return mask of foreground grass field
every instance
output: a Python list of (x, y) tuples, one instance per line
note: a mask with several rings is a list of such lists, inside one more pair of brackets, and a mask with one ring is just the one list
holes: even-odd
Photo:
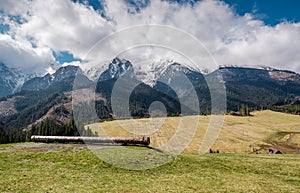
[(201, 156), (197, 154), (189, 153), (185, 153), (179, 156), (173, 161), (165, 165), (151, 170), (133, 171), (118, 168), (103, 162), (83, 145), (77, 144), (40, 144), (26, 143), (24, 144), (0, 145), (0, 192), (117, 192), (274, 192), (300, 192), (300, 156), (295, 154), (293, 155), (239, 154), (206, 154)]
[[(245, 117), (226, 115), (224, 118), (224, 123), (221, 131), (212, 149), (227, 153), (250, 153), (256, 150), (260, 153), (266, 153), (266, 149), (269, 147), (274, 147), (281, 150), (284, 153), (300, 153), (300, 120), (299, 115), (294, 115), (276, 112), (267, 110), (268, 111), (260, 111), (252, 112), (250, 117)], [(134, 134), (140, 132), (151, 133), (145, 136), (150, 136), (151, 140), (151, 146), (157, 148), (169, 141), (176, 132), (182, 119), (191, 119), (191, 117), (169, 117), (165, 119), (162, 118), (131, 120), (112, 121), (92, 124), (86, 126), (95, 131), (96, 131), (101, 135), (131, 137), (139, 136)], [(211, 119), (211, 116), (198, 116), (198, 126), (190, 144), (185, 150), (185, 152), (199, 152), (204, 135)], [(188, 124), (183, 126), (186, 128), (193, 127)]]
[[(182, 154), (177, 157), (156, 149), (161, 145), (169, 141), (176, 132), (181, 119), (193, 120), (193, 117), (180, 117), (156, 118), (149, 122), (150, 119), (115, 121), (92, 124), (86, 126), (102, 135), (121, 137), (138, 136), (133, 132), (148, 132), (147, 136), (151, 137), (151, 145), (154, 149), (142, 147), (100, 146), (88, 146), (96, 149), (92, 152), (83, 144), (53, 144), (25, 143), (5, 145), (0, 145), (0, 192), (260, 192), (300, 192), (300, 155), (298, 154), (300, 146), (300, 120), (298, 116), (268, 111), (253, 112), (251, 117), (239, 117), (226, 115), (222, 129), (212, 149), (222, 153), (199, 155), (199, 149), (211, 116), (199, 116), (199, 123), (191, 142)], [(102, 161), (94, 153), (104, 156), (108, 161), (115, 160), (122, 166), (130, 165), (134, 167), (157, 163), (162, 159), (169, 159), (167, 164), (152, 169), (136, 171), (120, 168)], [(265, 154), (268, 147), (274, 147), (284, 151), (282, 155)], [(252, 149), (256, 149), (259, 154), (254, 154)], [(189, 122), (186, 123), (185, 127), (189, 128)], [(126, 154), (127, 150), (135, 153)], [(141, 158), (138, 163), (135, 158)]]

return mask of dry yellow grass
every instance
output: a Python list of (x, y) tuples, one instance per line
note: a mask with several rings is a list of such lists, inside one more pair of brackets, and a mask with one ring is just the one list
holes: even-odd
[[(247, 153), (252, 151), (252, 148), (258, 148), (264, 146), (271, 146), (270, 137), (274, 135), (278, 132), (300, 132), (300, 121), (299, 116), (269, 111), (258, 111), (251, 114), (254, 116), (248, 117), (242, 117), (227, 115), (225, 117), (222, 129), (217, 139), (212, 148), (214, 150), (219, 150), (220, 152)], [(187, 132), (192, 132), (193, 122), (196, 117), (188, 116), (186, 117), (170, 117), (164, 118), (142, 119), (110, 121), (106, 122), (92, 124), (86, 126), (95, 131), (99, 132), (99, 136), (120, 137), (150, 136), (151, 140), (151, 146), (154, 147), (159, 148), (170, 140), (178, 132), (180, 123), (184, 122), (182, 127), (186, 127)], [(200, 147), (210, 121), (211, 116), (198, 116), (198, 124), (196, 131), (189, 144), (186, 148), (184, 152), (199, 152)], [(299, 145), (299, 135), (295, 135), (291, 141), (292, 142)], [(192, 136), (191, 133), (184, 137)], [(187, 124), (190, 122), (191, 125)]]
[(299, 147), (300, 150), (300, 134), (295, 134), (291, 140), (290, 139), (290, 144), (293, 145), (295, 145)]

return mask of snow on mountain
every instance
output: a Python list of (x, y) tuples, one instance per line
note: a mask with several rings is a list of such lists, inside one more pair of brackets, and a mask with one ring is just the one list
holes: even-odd
[(103, 63), (105, 64), (100, 64), (92, 65), (91, 67), (87, 66), (80, 66), (80, 67), (85, 75), (91, 80), (94, 81), (101, 81), (110, 79), (115, 78), (119, 78), (117, 77), (121, 76), (129, 70), (134, 70), (132, 69), (132, 65), (128, 60), (117, 58), (112, 59), (114, 60), (108, 62), (108, 61)]
[(55, 73), (61, 66), (62, 65), (55, 63), (57, 64), (52, 64), (54, 63), (50, 64), (48, 68), (46, 68), (46, 73), (43, 75), (48, 74), (50, 74), (51, 75)]
[(61, 81), (69, 77), (75, 77), (80, 67), (76, 66), (68, 65), (70, 66), (65, 66), (60, 68), (53, 74), (49, 74), (49, 73), (44, 76), (40, 77), (35, 77), (27, 81), (23, 84), (21, 89), (24, 90), (38, 90), (50, 86), (52, 83)]
[(282, 70), (267, 66), (262, 65), (256, 66), (250, 66), (244, 65), (246, 66), (227, 65), (223, 65), (221, 66), (220, 66), (218, 71), (222, 74), (224, 80), (233, 81), (240, 81), (240, 79), (249, 80), (254, 80), (260, 77), (266, 80), (269, 79), (269, 80), (278, 81), (294, 81), (298, 79), (299, 79), (299, 74), (296, 73), (288, 70)]
[(166, 59), (165, 60), (161, 59), (162, 60), (154, 61), (153, 61), (147, 64), (143, 63), (140, 64), (135, 67), (134, 68), (136, 76), (139, 80), (152, 87), (156, 84), (157, 81), (163, 74), (167, 69), (168, 67), (174, 63), (176, 63), (172, 60)]
[[(177, 67), (177, 71), (183, 71), (185, 74), (188, 71), (193, 71), (198, 72), (202, 74), (206, 74), (208, 72), (204, 70), (202, 71), (198, 69), (189, 67), (189, 66), (175, 62), (174, 60), (168, 59), (162, 59), (154, 61), (147, 61), (139, 63), (132, 63), (125, 59), (116, 58), (111, 61), (101, 65), (102, 64), (94, 65), (93, 67), (87, 68), (83, 70), (86, 76), (90, 79), (94, 81), (98, 80), (99, 81), (107, 80), (108, 79), (117, 78), (125, 73), (129, 71), (134, 74), (135, 78), (148, 85), (152, 87), (156, 85), (157, 81), (166, 71), (170, 66), (174, 67), (175, 63)], [(175, 68), (172, 69), (175, 70)]]
[(33, 77), (35, 75), (27, 74), (26, 74), (19, 70), (12, 68), (7, 67), (4, 63), (0, 62), (0, 97), (6, 96), (11, 94), (19, 90), (25, 81), (26, 81)]
[[(146, 61), (139, 63), (132, 63), (126, 59), (114, 58), (114, 59), (103, 64), (98, 64), (91, 67), (81, 66), (80, 68), (89, 79), (93, 81), (101, 81), (120, 77), (121, 76), (126, 73), (130, 73), (137, 79), (152, 87), (154, 87), (161, 78), (167, 78), (163, 76), (171, 76), (168, 78), (172, 78), (172, 74), (176, 74), (175, 71), (182, 71), (192, 82), (196, 82), (200, 80), (205, 76), (211, 77), (208, 72), (204, 69), (201, 70), (194, 66), (184, 64), (180, 64), (173, 60), (169, 59), (161, 59), (154, 61)], [(15, 92), (21, 89), (25, 89), (34, 90), (47, 87), (53, 82), (59, 81), (67, 77), (75, 76), (79, 68), (71, 65), (62, 67), (54, 64), (49, 66), (46, 72), (50, 72), (43, 76), (25, 74), (17, 69), (8, 68), (6, 65), (0, 62), (0, 97), (6, 96)], [(223, 78), (219, 77), (220, 81), (237, 81), (240, 79), (255, 79), (259, 76), (268, 77), (274, 80), (284, 81), (293, 80), (299, 78), (298, 74), (289, 71), (279, 70), (270, 67), (262, 66), (255, 67), (250, 68), (246, 67), (241, 67), (230, 65), (220, 66), (218, 71)], [(245, 70), (247, 69), (254, 69), (252, 70)]]
[(179, 63), (177, 61), (170, 59), (161, 59), (159, 60), (141, 64), (136, 67), (134, 65), (135, 72), (137, 76), (137, 78), (146, 84), (150, 86), (155, 86), (158, 80), (167, 73), (170, 74), (169, 70), (170, 71), (173, 71), (173, 75), (176, 71), (180, 71), (187, 75), (192, 73), (193, 72), (200, 74), (208, 74), (208, 70), (206, 69), (201, 69), (201, 68), (191, 64)]
[(15, 68), (11, 68), (9, 67), (4, 63), (0, 61), (0, 98), (14, 93), (20, 91), (24, 83), (36, 77), (43, 77), (45, 74), (50, 73), (55, 73), (59, 67), (59, 64), (49, 64), (48, 68), (44, 70), (48, 73), (42, 74), (34, 72), (30, 73), (26, 73), (21, 70)]
[(269, 76), (276, 80), (281, 81), (294, 81), (298, 76), (299, 78), (299, 74), (296, 73), (288, 70), (282, 70), (274, 68), (267, 66), (259, 66), (258, 69), (262, 69), (268, 71)]
[(274, 79), (281, 81), (293, 81), (297, 78), (297, 74), (293, 72), (287, 71), (275, 70), (271, 70), (273, 71), (269, 71), (269, 75)]
[(110, 64), (109, 62), (107, 69), (103, 72), (100, 75), (98, 81), (101, 81), (110, 79), (117, 78), (130, 71), (133, 73), (133, 67), (131, 63), (128, 60), (116, 58), (112, 60)]
[(131, 71), (137, 79), (146, 84), (150, 86), (155, 86), (156, 82), (161, 76), (169, 66), (175, 63), (173, 60), (166, 59), (162, 59), (157, 61), (149, 61), (137, 64), (133, 64), (129, 61), (125, 59), (118, 58), (114, 58), (113, 60), (104, 64), (99, 64), (83, 70), (86, 76), (90, 79), (94, 81), (101, 81), (119, 77), (120, 76), (129, 71)]
[(93, 81), (97, 81), (99, 78), (100, 74), (101, 74), (105, 71), (107, 67), (105, 65), (100, 64), (93, 66), (88, 68), (88, 67), (81, 66), (80, 68), (82, 69), (84, 74), (91, 80)]
[(72, 77), (76, 76), (77, 72), (78, 72), (79, 68), (80, 67), (76, 66), (68, 65), (70, 66), (65, 66), (58, 69), (55, 73), (51, 75), (52, 79), (52, 81), (60, 81), (68, 77)]

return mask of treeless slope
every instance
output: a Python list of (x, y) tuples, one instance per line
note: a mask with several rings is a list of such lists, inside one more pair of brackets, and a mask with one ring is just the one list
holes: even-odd
[[(267, 147), (274, 146), (280, 149), (280, 147), (284, 147), (284, 153), (295, 153), (299, 145), (298, 141), (299, 135), (294, 132), (300, 132), (300, 121), (299, 116), (269, 111), (259, 111), (251, 113), (253, 116), (247, 117), (243, 117), (227, 115), (225, 117), (222, 129), (218, 138), (212, 148), (214, 150), (219, 150), (220, 152), (249, 153), (255, 150), (260, 150), (261, 154)], [(95, 131), (99, 132), (99, 136), (120, 137), (150, 136), (151, 140), (151, 147), (159, 148), (164, 144), (166, 144), (178, 131), (180, 122), (182, 122), (191, 120), (191, 125), (187, 124), (183, 126), (190, 130), (192, 126), (193, 117), (187, 117), (173, 117), (161, 118), (125, 120), (112, 121), (92, 124), (86, 126)], [(198, 125), (195, 133), (184, 137), (191, 137), (191, 142), (185, 149), (186, 152), (199, 152), (202, 142), (211, 118), (211, 116), (198, 116)], [(288, 135), (294, 133), (292, 138), (286, 141), (283, 135), (279, 139), (277, 134), (284, 132)]]

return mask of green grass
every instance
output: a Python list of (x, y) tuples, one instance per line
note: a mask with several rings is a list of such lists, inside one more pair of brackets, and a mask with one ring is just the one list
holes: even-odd
[(154, 169), (138, 171), (132, 171), (119, 168), (103, 162), (96, 156), (82, 145), (76, 144), (69, 145), (53, 144), (45, 144), (45, 145), (26, 143), (27, 144), (4, 145), (0, 145), (0, 192), (288, 192), (300, 192), (300, 156), (296, 155), (236, 154), (206, 154), (201, 156), (193, 153), (184, 153), (171, 162), (167, 164)]

